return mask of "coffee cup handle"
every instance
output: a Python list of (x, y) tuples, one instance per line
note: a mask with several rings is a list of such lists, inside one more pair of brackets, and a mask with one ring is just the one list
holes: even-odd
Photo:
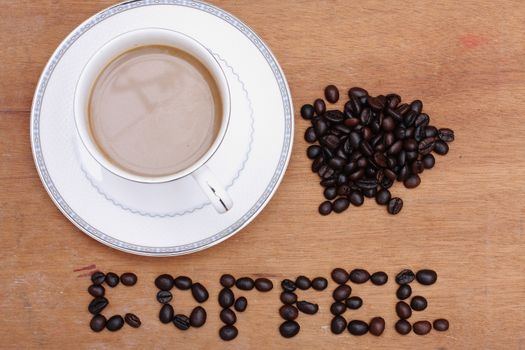
[(233, 205), (233, 202), (231, 198), (215, 176), (205, 164), (191, 174), (195, 180), (196, 180), (203, 192), (209, 199), (211, 203), (217, 211), (219, 213), (224, 213), (231, 209)]

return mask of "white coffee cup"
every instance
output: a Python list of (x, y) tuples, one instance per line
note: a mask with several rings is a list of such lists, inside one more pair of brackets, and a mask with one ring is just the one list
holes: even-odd
[[(93, 158), (103, 167), (114, 174), (128, 180), (144, 183), (162, 183), (174, 181), (188, 175), (192, 176), (218, 212), (223, 213), (229, 210), (233, 204), (232, 200), (215, 176), (206, 165), (208, 161), (220, 146), (228, 127), (230, 116), (230, 91), (226, 77), (219, 63), (211, 53), (201, 44), (187, 35), (171, 30), (156, 28), (145, 28), (131, 31), (118, 36), (103, 45), (89, 60), (82, 72), (76, 87), (74, 99), (74, 114), (76, 127), (81, 141)], [(222, 102), (222, 113), (221, 124), (216, 138), (206, 153), (190, 166), (178, 172), (164, 176), (143, 176), (131, 173), (117, 166), (107, 159), (95, 142), (90, 132), (88, 110), (90, 95), (97, 78), (102, 70), (115, 58), (131, 49), (148, 45), (161, 45), (170, 46), (186, 52), (199, 60), (209, 71), (215, 81), (219, 91)]]

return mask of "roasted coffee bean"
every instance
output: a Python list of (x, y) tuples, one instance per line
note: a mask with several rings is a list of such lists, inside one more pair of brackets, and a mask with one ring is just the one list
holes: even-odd
[(230, 274), (223, 274), (220, 279), (220, 283), (223, 287), (230, 288), (234, 286), (236, 281), (234, 277)]
[(350, 296), (352, 289), (351, 287), (345, 284), (343, 284), (339, 286), (334, 290), (332, 295), (334, 300), (338, 301), (342, 301), (347, 299)]
[(362, 132), (363, 135), (363, 139), (367, 141), (371, 139), (373, 135), (373, 134), (371, 129), (367, 127), (363, 127)]
[(337, 185), (337, 181), (334, 177), (328, 179), (324, 179), (320, 181), (320, 185), (326, 187), (333, 186)]
[[(408, 111), (403, 117), (403, 121), (404, 125), (408, 128), (410, 128), (413, 126), (418, 115), (419, 114), (413, 111)], [(407, 130), (407, 137), (412, 137), (414, 131)]]
[(403, 202), (401, 198), (395, 197), (394, 196), (388, 203), (388, 212), (393, 215), (394, 215), (398, 214), (401, 210), (403, 206)]
[(425, 127), (425, 137), (434, 137), (438, 136), (438, 131), (436, 127), (432, 126), (429, 126)]
[(423, 270), (419, 270), (416, 274), (416, 278), (419, 283), (425, 285), (431, 285), (435, 283), (437, 279), (437, 274), (434, 270), (426, 269), (421, 269)]
[(300, 329), (300, 325), (295, 321), (286, 321), (280, 325), (279, 330), (281, 335), (286, 338), (290, 338), (293, 337), (299, 333)]
[(202, 303), (206, 301), (209, 297), (209, 294), (207, 290), (202, 284), (198, 283), (194, 283), (191, 287), (191, 291), (194, 298), (197, 302)]
[(94, 297), (103, 297), (105, 294), (105, 288), (101, 285), (90, 285), (88, 288), (88, 293)]
[(138, 279), (135, 273), (127, 272), (121, 275), (120, 278), (121, 283), (126, 286), (132, 286), (136, 284)]
[(343, 167), (343, 173), (347, 175), (348, 175), (354, 172), (359, 168), (356, 161), (351, 161)]
[(396, 164), (400, 166), (402, 166), (406, 165), (406, 152), (401, 150), (397, 157), (397, 160)]
[(235, 299), (234, 294), (229, 288), (224, 288), (219, 292), (218, 299), (219, 305), (223, 308), (227, 308), (231, 307), (234, 303)]
[(418, 149), (419, 153), (423, 155), (426, 155), (430, 153), (434, 150), (435, 145), (435, 141), (433, 137), (429, 138), (426, 138), (422, 140), (419, 144)]
[(119, 277), (116, 273), (110, 272), (109, 271), (106, 275), (105, 280), (106, 284), (111, 287), (113, 288), (113, 287), (117, 286), (120, 281)]
[(418, 100), (414, 100), (410, 105), (410, 109), (418, 114), (420, 114), (422, 110), (423, 106), (422, 101)]
[(285, 291), (292, 292), (296, 290), (296, 286), (294, 282), (289, 279), (284, 279), (281, 283), (282, 290)]
[(388, 148), (387, 153), (390, 155), (395, 155), (399, 153), (402, 149), (403, 145), (403, 141), (399, 140), (395, 142)]
[(321, 215), (327, 215), (331, 213), (332, 211), (332, 204), (330, 201), (326, 201), (322, 203), (321, 204), (318, 210)]
[(101, 285), (105, 280), (105, 274), (99, 271), (95, 271), (91, 276), (91, 281), (92, 281), (94, 285)]
[(159, 319), (162, 323), (166, 324), (172, 321), (174, 316), (174, 311), (173, 307), (169, 304), (164, 304), (161, 308), (159, 312)]
[(282, 292), (280, 296), (280, 299), (283, 304), (294, 304), (297, 300), (297, 296), (295, 293), (291, 292)]
[(373, 318), (372, 318), (369, 324), (369, 331), (372, 335), (376, 336), (380, 336), (384, 331), (385, 327), (385, 320), (381, 317), (375, 317)]
[(173, 321), (172, 321), (175, 326), (176, 327), (181, 330), (186, 330), (190, 328), (190, 320), (187, 316), (180, 314), (174, 316)]
[(256, 289), (261, 292), (267, 292), (273, 289), (273, 285), (272, 281), (266, 278), (257, 278), (254, 283)]
[(253, 289), (255, 285), (255, 283), (253, 279), (249, 277), (243, 277), (238, 279), (237, 278), (236, 285), (238, 289), (239, 289), (248, 291)]
[(298, 316), (298, 309), (295, 307), (291, 305), (284, 305), (279, 309), (279, 313), (282, 318), (286, 320), (295, 320)]
[(399, 301), (396, 305), (396, 313), (400, 319), (407, 319), (411, 317), (412, 313), (412, 311), (410, 307), (407, 303), (403, 301)]
[(347, 307), (348, 308), (354, 310), (358, 309), (362, 306), (363, 302), (363, 301), (360, 297), (356, 296), (354, 296), (347, 299), (346, 299), (345, 303)]
[(303, 119), (309, 120), (313, 118), (314, 114), (314, 107), (310, 104), (306, 104), (301, 107), (300, 113)]
[(333, 211), (336, 213), (340, 213), (349, 208), (350, 202), (348, 199), (344, 198), (339, 198), (335, 200), (333, 204)]
[(348, 281), (349, 277), (349, 275), (347, 271), (341, 268), (336, 268), (331, 272), (331, 276), (334, 281), (339, 284), (344, 284)]
[(317, 137), (315, 131), (313, 127), (308, 127), (305, 132), (304, 137), (304, 138), (306, 142), (311, 143), (315, 142), (317, 139)]
[(353, 335), (359, 336), (363, 335), (367, 333), (369, 328), (367, 323), (363, 321), (359, 320), (353, 320), (349, 322), (347, 327), (349, 332)]
[(386, 99), (388, 107), (395, 109), (400, 102), (401, 102), (401, 97), (398, 95), (393, 93), (386, 95)]
[(331, 304), (330, 310), (333, 315), (339, 315), (345, 312), (346, 310), (346, 305), (342, 302), (335, 302)]
[(92, 300), (88, 306), (88, 310), (91, 314), (95, 315), (100, 313), (109, 303), (107, 299), (105, 297), (101, 296), (102, 297), (96, 297)]
[(410, 283), (415, 279), (415, 275), (412, 270), (408, 269), (404, 269), (396, 275), (396, 283), (401, 285), (402, 284), (406, 284)]
[(417, 117), (414, 124), (416, 127), (417, 128), (423, 126), (421, 127), (425, 127), (429, 124), (430, 120), (429, 116), (427, 114), (423, 113), (422, 113), (417, 116)]
[(124, 319), (119, 315), (114, 315), (107, 320), (106, 324), (106, 328), (110, 331), (114, 332), (119, 330), (123, 327), (124, 323)]
[(395, 172), (390, 169), (384, 169), (384, 173), (385, 177), (392, 181), (396, 179), (396, 176)]
[(400, 168), (397, 180), (399, 181), (403, 181), (409, 176), (410, 172), (409, 167), (408, 169), (408, 164), (406, 164)]
[(400, 126), (395, 129), (394, 130), (394, 134), (396, 139), (400, 140), (404, 140), (406, 137), (406, 128)]
[(126, 313), (124, 319), (125, 323), (134, 328), (139, 328), (141, 325), (141, 321), (138, 316), (135, 315), (131, 313)]
[(239, 312), (244, 312), (246, 309), (248, 305), (247, 299), (246, 298), (241, 296), (242, 297), (237, 298), (234, 304), (234, 309)]
[(423, 164), (426, 169), (431, 169), (435, 164), (435, 159), (433, 155), (431, 154), (426, 154), (422, 159)]
[[(370, 122), (372, 118), (372, 112), (370, 108), (366, 107), (361, 112), (359, 117), (361, 125), (369, 125)], [(365, 138), (366, 140), (366, 137)]]
[(405, 103), (398, 105), (396, 109), (396, 112), (402, 115), (406, 113), (410, 108), (410, 105), (409, 105)]
[(426, 134), (426, 130), (425, 132), (426, 127), (422, 126), (415, 128), (415, 132), (414, 139), (418, 142), (419, 142), (428, 137)]
[(369, 280), (370, 276), (370, 275), (367, 270), (361, 269), (355, 269), (350, 272), (349, 277), (350, 280), (355, 283), (360, 284), (364, 283)]
[(404, 300), (410, 297), (412, 293), (412, 289), (411, 289), (410, 285), (406, 284), (401, 284), (403, 285), (400, 285), (396, 292), (396, 295), (399, 300)]
[(374, 198), (377, 192), (377, 189), (375, 188), (369, 188), (371, 189), (366, 189), (362, 191), (363, 195), (368, 198)]
[(192, 282), (191, 278), (190, 278), (186, 276), (178, 276), (178, 277), (174, 279), (174, 283), (175, 287), (181, 290), (187, 290), (191, 288), (193, 282)]
[[(330, 111), (326, 111), (323, 117), (327, 120), (332, 123), (341, 123), (344, 119), (344, 115), (341, 111), (337, 110), (328, 110)], [(335, 131), (341, 134), (341, 130), (334, 126), (331, 130), (331, 131)], [(340, 125), (344, 127), (343, 131), (343, 132), (348, 130), (349, 131), (344, 125)]]
[(414, 151), (413, 152), (407, 151), (406, 154), (406, 158), (408, 163), (410, 163), (414, 161), (418, 158), (418, 152)]
[(362, 178), (365, 174), (365, 173), (364, 169), (360, 169), (355, 172), (349, 175), (349, 180), (352, 181), (356, 181)]
[(417, 311), (421, 311), (427, 308), (427, 301), (424, 297), (420, 296), (414, 296), (411, 300), (410, 305), (413, 310)]
[(324, 114), (326, 110), (326, 106), (324, 101), (321, 99), (316, 99), (314, 102), (313, 107), (314, 105), (314, 109), (318, 116), (320, 116)]
[(233, 326), (228, 325), (224, 326), (220, 329), (219, 334), (221, 339), (226, 341), (230, 341), (236, 338), (238, 334), (238, 331), (236, 327), (234, 326)]
[(232, 325), (237, 322), (235, 321), (237, 320), (235, 312), (230, 309), (226, 308), (227, 309), (223, 309), (220, 313), (220, 318), (223, 323), (228, 325)]
[(190, 325), (197, 328), (202, 326), (206, 323), (207, 315), (206, 311), (203, 307), (199, 306), (196, 306), (192, 311), (189, 318), (190, 322)]
[(336, 195), (343, 196), (349, 196), (351, 192), (351, 187), (347, 185), (342, 185), (338, 187), (336, 191)]
[(319, 308), (318, 304), (311, 303), (306, 301), (298, 301), (296, 304), (297, 308), (302, 312), (306, 314), (314, 314), (318, 312)]
[(389, 201), (391, 197), (391, 196), (390, 192), (386, 189), (385, 189), (378, 191), (375, 198), (376, 198), (376, 202), (381, 205), (386, 205)]
[(444, 319), (435, 319), (433, 323), (433, 328), (437, 331), (447, 331), (449, 328), (449, 324), (448, 320)]
[(360, 98), (366, 97), (368, 96), (368, 92), (364, 89), (359, 87), (351, 87), (353, 88), (349, 89), (348, 94), (349, 98), (353, 97)]
[(158, 289), (168, 291), (172, 289), (174, 284), (173, 277), (168, 274), (164, 274), (159, 276), (155, 279), (155, 284)]
[(350, 144), (353, 148), (357, 148), (359, 145), (362, 139), (361, 135), (357, 132), (351, 132), (349, 135), (348, 139), (350, 143)]
[(454, 141), (454, 134), (453, 130), (446, 128), (442, 128), (438, 130), (438, 136), (440, 139), (441, 140), (445, 142), (450, 142)]
[(311, 281), (308, 277), (304, 276), (298, 276), (295, 281), (295, 283), (296, 287), (302, 290), (306, 290), (310, 288), (311, 286)]
[(415, 174), (408, 176), (404, 181), (404, 186), (407, 188), (414, 188), (418, 186), (421, 182), (420, 177), (416, 174)]
[(359, 192), (355, 191), (352, 191), (348, 197), (351, 203), (356, 206), (360, 206), (364, 203), (364, 199), (363, 195)]
[(348, 177), (346, 175), (342, 174), (340, 174), (337, 178), (337, 184), (339, 185), (343, 185), (347, 183), (348, 183)]
[(412, 328), (411, 324), (406, 320), (402, 319), (396, 322), (395, 327), (396, 330), (399, 334), (404, 335), (408, 334), (411, 332)]
[(405, 151), (409, 152), (414, 151), (418, 149), (418, 143), (413, 139), (405, 139), (403, 143), (403, 147)]
[(367, 101), (371, 108), (377, 111), (383, 109), (384, 105), (383, 101), (378, 97), (374, 97), (368, 96)]
[(386, 284), (388, 280), (388, 276), (385, 272), (381, 271), (380, 271), (373, 273), (370, 277), (371, 282), (375, 285), (379, 285), (378, 286)]
[(310, 159), (314, 159), (321, 155), (322, 153), (322, 149), (320, 146), (316, 145), (311, 145), (313, 146), (309, 146), (307, 150), (307, 157)]
[(434, 142), (434, 146), (433, 151), (438, 154), (441, 155), (445, 155), (448, 153), (449, 149), (449, 148), (448, 144), (440, 140), (438, 140)]
[(315, 133), (318, 139), (319, 138), (323, 136), (323, 135), (327, 133), (329, 129), (328, 125), (325, 121), (321, 119), (318, 119), (313, 122), (313, 126)]
[(158, 292), (156, 297), (158, 302), (162, 304), (164, 304), (168, 303), (172, 300), (173, 296), (172, 296), (171, 292), (167, 291), (162, 291), (162, 290)]
[(327, 166), (322, 166), (318, 173), (320, 177), (327, 179), (327, 178), (331, 178), (334, 175), (335, 171), (331, 168)]
[(337, 170), (341, 170), (344, 166), (346, 163), (344, 159), (338, 157), (334, 157), (328, 161), (328, 164), (332, 169)]
[(375, 152), (373, 156), (374, 162), (380, 167), (386, 167), (387, 165), (387, 159), (386, 157), (383, 153), (379, 152)]
[(332, 319), (331, 324), (331, 329), (332, 333), (336, 334), (340, 334), (345, 330), (347, 326), (347, 322), (345, 318), (341, 316), (336, 316)]
[(423, 172), (425, 168), (423, 162), (424, 161), (417, 161), (413, 162), (411, 166), (411, 170), (413, 174), (419, 174)]
[(339, 135), (346, 135), (350, 133), (351, 132), (351, 128), (343, 124), (337, 123), (339, 124), (334, 124), (331, 131), (339, 133)]
[(407, 127), (406, 136), (408, 138), (413, 138), (415, 134), (415, 129), (412, 125), (412, 127)]
[(328, 282), (326, 278), (322, 277), (317, 277), (312, 280), (312, 288), (318, 291), (321, 291), (327, 288)]
[(97, 314), (91, 319), (90, 323), (90, 327), (94, 332), (98, 332), (102, 331), (105, 327), (107, 322), (106, 318), (102, 315), (101, 314)]
[(360, 148), (365, 156), (368, 157), (372, 157), (374, 153), (374, 151), (372, 147), (366, 140), (363, 140), (360, 145)]
[(366, 157), (359, 157), (356, 162), (359, 168), (364, 168), (368, 165), (368, 161), (367, 161)]
[(431, 323), (428, 321), (418, 321), (413, 324), (413, 330), (415, 334), (420, 335), (425, 335), (429, 333), (431, 331), (432, 327)]

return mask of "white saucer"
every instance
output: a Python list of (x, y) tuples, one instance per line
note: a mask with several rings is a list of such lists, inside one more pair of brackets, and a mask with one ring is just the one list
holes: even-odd
[[(232, 15), (216, 7), (201, 2), (182, 0), (143, 0), (124, 3), (109, 8), (90, 18), (70, 34), (53, 54), (40, 79), (33, 102), (31, 118), (31, 137), (33, 153), (39, 174), (46, 189), (57, 206), (76, 226), (92, 237), (109, 246), (131, 253), (154, 256), (181, 255), (207, 248), (233, 235), (254, 219), (272, 197), (282, 178), (290, 157), (293, 134), (293, 114), (291, 97), (285, 78), (275, 58), (259, 37), (249, 28)], [(102, 168), (92, 159), (78, 139), (73, 119), (73, 93), (81, 71), (90, 56), (107, 41), (124, 32), (145, 27), (167, 28), (184, 33), (199, 41), (213, 53), (221, 64), (231, 89), (232, 107), (230, 126), (222, 145), (208, 163), (209, 167), (226, 187), (234, 202), (233, 208), (225, 214), (218, 214), (208, 202), (192, 178), (188, 177), (165, 184), (141, 184), (121, 179)]]

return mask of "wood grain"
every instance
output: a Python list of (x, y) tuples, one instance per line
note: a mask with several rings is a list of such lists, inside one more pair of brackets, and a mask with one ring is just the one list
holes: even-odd
[[(288, 78), (296, 109), (320, 95), (325, 84), (333, 83), (345, 90), (357, 84), (376, 94), (396, 91), (406, 99), (421, 98), (435, 125), (454, 128), (457, 137), (448, 156), (438, 158), (436, 168), (423, 174), (421, 187), (410, 191), (397, 184), (393, 192), (404, 199), (405, 209), (395, 218), (371, 201), (344, 214), (321, 217), (316, 213), (322, 192), (304, 154), (306, 145), (301, 137), (307, 124), (296, 115), (296, 138), (289, 169), (274, 199), (256, 220), (235, 237), (211, 249), (190, 256), (162, 259), (133, 256), (105, 247), (80, 232), (55, 207), (40, 183), (32, 160), (29, 137), (29, 110), (36, 83), (45, 63), (61, 40), (84, 19), (113, 3), (108, 0), (13, 1), (0, 0), (0, 233), (1, 237), (0, 304), (0, 348), (110, 348), (249, 349), (322, 348), (465, 349), (525, 349), (525, 256), (524, 216), (525, 212), (525, 99), (525, 4), (520, 1), (403, 1), (382, 2), (245, 0), (212, 1), (248, 23), (270, 45)], [(365, 306), (350, 316), (365, 319), (381, 314), (388, 324), (383, 337), (334, 335), (329, 332), (331, 291), (301, 293), (301, 297), (320, 303), (320, 312), (314, 316), (300, 315), (301, 333), (291, 340), (278, 336), (279, 287), (269, 293), (245, 292), (250, 304), (246, 313), (238, 316), (239, 337), (230, 343), (220, 342), (217, 298), (220, 273), (270, 277), (276, 285), (284, 278), (293, 278), (299, 274), (327, 276), (337, 266), (386, 271), (392, 280), (384, 287), (354, 286), (354, 293), (364, 298)], [(207, 286), (211, 295), (207, 303), (208, 321), (205, 327), (184, 332), (158, 322), (153, 279), (163, 272), (188, 275)], [(412, 320), (446, 317), (452, 323), (448, 333), (400, 336), (394, 332), (395, 273), (403, 268), (435, 268), (440, 278), (433, 287), (416, 286), (416, 293), (428, 296), (430, 308), (413, 316)], [(140, 281), (134, 288), (119, 287), (107, 291), (111, 301), (107, 314), (134, 311), (144, 322), (138, 331), (127, 327), (117, 333), (95, 334), (88, 329), (88, 278), (73, 270), (94, 264), (103, 271), (135, 271)], [(176, 292), (175, 310), (188, 314), (194, 303), (187, 293)]]

